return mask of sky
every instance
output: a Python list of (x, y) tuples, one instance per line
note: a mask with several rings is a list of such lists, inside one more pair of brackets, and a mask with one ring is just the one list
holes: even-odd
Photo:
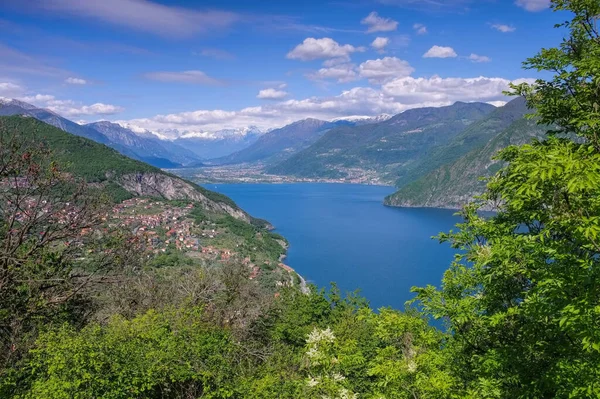
[(323, 119), (398, 113), (410, 108), (448, 105), (458, 101), (481, 101), (499, 105), (508, 99), (502, 94), (510, 82), (530, 81), (541, 76), (522, 68), (522, 62), (543, 47), (557, 46), (565, 33), (553, 26), (568, 18), (549, 9), (549, 0), (208, 0), (204, 1), (182, 0), (1, 0), (0, 5), (0, 97), (15, 98), (49, 109), (77, 122), (110, 120), (174, 137), (185, 132), (210, 132), (223, 129), (256, 126), (267, 130), (308, 117)]

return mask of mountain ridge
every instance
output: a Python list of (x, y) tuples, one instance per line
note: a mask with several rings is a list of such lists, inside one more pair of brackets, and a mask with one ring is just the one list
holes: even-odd
[(431, 147), (445, 143), (469, 125), (493, 111), (496, 107), (483, 103), (457, 103), (449, 106), (412, 109), (396, 115), (385, 121), (373, 124), (353, 126), (342, 126), (330, 130), (309, 147), (287, 159), (267, 169), (267, 173), (308, 178), (327, 178), (342, 179), (349, 176), (355, 169), (375, 174), (385, 182), (393, 181), (392, 171), (425, 155)]

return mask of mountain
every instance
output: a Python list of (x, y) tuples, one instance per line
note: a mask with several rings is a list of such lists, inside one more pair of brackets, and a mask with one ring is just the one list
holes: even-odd
[(118, 149), (117, 147), (126, 148), (134, 154), (134, 158), (151, 164), (158, 167), (171, 168), (198, 162), (199, 158), (192, 152), (176, 144), (167, 141), (163, 141), (154, 135), (150, 134), (146, 135), (137, 134), (131, 130), (118, 124), (105, 121), (86, 124), (85, 126), (100, 132), (110, 140), (109, 146)]
[(374, 117), (364, 116), (355, 116), (343, 117), (337, 118), (332, 120), (332, 122), (345, 121), (353, 122), (354, 124), (359, 125), (378, 123), (383, 122), (393, 117), (393, 115), (385, 114), (381, 114)]
[(514, 122), (520, 120), (530, 111), (527, 107), (524, 98), (519, 97), (496, 109), (488, 115), (465, 129), (446, 143), (434, 149), (425, 157), (396, 171), (394, 176), (396, 187), (401, 187), (416, 180), (430, 172), (444, 165), (452, 163), (472, 150), (482, 146), (506, 129)]
[(150, 165), (124, 156), (108, 146), (66, 132), (60, 129), (30, 117), (18, 116), (1, 116), (0, 121), (0, 135), (16, 132), (21, 137), (45, 143), (52, 152), (55, 159), (62, 165), (66, 165), (67, 171), (83, 178), (90, 183), (101, 189), (116, 202), (137, 196), (148, 196), (171, 200), (181, 199), (196, 201), (205, 209), (214, 212), (228, 215), (245, 222), (250, 222), (254, 220), (226, 196), (210, 191)]
[(286, 160), (267, 169), (267, 173), (312, 178), (347, 178), (355, 173), (373, 174), (385, 180), (393, 180), (396, 170), (426, 157), (433, 148), (446, 144), (466, 127), (483, 118), (495, 109), (492, 105), (481, 103), (466, 103), (458, 102), (450, 106), (435, 108), (423, 108), (408, 110), (382, 122), (355, 126), (343, 126), (330, 130), (309, 147)]
[(479, 195), (484, 191), (485, 182), (479, 178), (492, 176), (502, 166), (500, 162), (492, 159), (498, 151), (510, 145), (521, 145), (535, 138), (542, 138), (548, 129), (546, 126), (539, 125), (534, 121), (521, 118), (513, 123), (506, 129), (485, 144), (472, 150), (454, 162), (444, 165), (425, 175), (415, 181), (404, 186), (397, 192), (387, 197), (384, 202), (387, 206), (412, 207), (430, 207), (458, 209), (470, 201), (474, 196)]
[(317, 140), (328, 130), (340, 125), (352, 124), (352, 122), (345, 121), (329, 122), (316, 119), (308, 118), (271, 131), (263, 135), (254, 143), (248, 147), (225, 157), (212, 160), (213, 164), (234, 164), (254, 162), (260, 161), (265, 162), (271, 162), (284, 159), (301, 150), (309, 146)]
[(12, 99), (13, 100), (3, 100), (0, 104), (0, 116), (21, 115), (28, 115), (46, 123), (78, 136), (84, 137), (103, 144), (109, 144), (110, 140), (100, 132), (85, 126), (82, 126), (48, 110), (35, 107), (35, 106), (24, 102)]
[(257, 127), (251, 126), (251, 127), (240, 129), (226, 129), (211, 133), (182, 133), (173, 143), (188, 149), (201, 159), (208, 159), (224, 157), (248, 147), (258, 140), (264, 132)]
[(198, 163), (199, 158), (189, 151), (171, 143), (162, 143), (156, 136), (148, 137), (139, 136), (131, 130), (110, 122), (98, 122), (85, 125), (80, 125), (65, 118), (49, 110), (38, 108), (33, 105), (13, 99), (0, 102), (0, 116), (17, 115), (28, 115), (72, 134), (90, 139), (99, 143), (105, 144), (115, 149), (126, 156), (149, 163), (158, 167), (171, 168), (193, 163)]

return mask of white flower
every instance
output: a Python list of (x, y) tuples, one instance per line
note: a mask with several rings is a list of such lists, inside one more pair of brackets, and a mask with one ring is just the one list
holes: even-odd
[(323, 341), (328, 342), (334, 342), (335, 338), (334, 334), (329, 327), (324, 330), (320, 330), (316, 328), (310, 333), (307, 339), (307, 344), (315, 344)]
[(306, 354), (309, 358), (314, 359), (320, 357), (320, 353), (316, 347), (310, 347)]
[(332, 376), (333, 380), (338, 382), (341, 381), (345, 380), (345, 377), (342, 375), (338, 373), (334, 373)]
[(311, 377), (312, 378), (309, 378), (307, 382), (307, 386), (312, 387), (314, 387), (319, 384), (319, 380)]

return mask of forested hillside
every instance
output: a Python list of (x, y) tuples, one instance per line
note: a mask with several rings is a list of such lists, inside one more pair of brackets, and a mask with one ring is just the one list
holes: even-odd
[(384, 180), (393, 179), (395, 171), (428, 156), (431, 150), (448, 142), (468, 126), (484, 117), (495, 109), (492, 105), (479, 103), (459, 103), (450, 106), (438, 108), (423, 108), (406, 111), (380, 123), (356, 126), (343, 126), (329, 131), (311, 146), (288, 159), (268, 169), (267, 173), (313, 178), (343, 178), (351, 174), (353, 169), (374, 173)]
[(193, 163), (198, 163), (199, 159), (196, 155), (174, 143), (159, 140), (154, 134), (138, 135), (131, 130), (116, 124), (104, 121), (81, 125), (46, 109), (42, 109), (27, 103), (17, 100), (0, 99), (0, 116), (27, 115), (72, 134), (90, 139), (98, 143), (102, 143), (115, 149), (125, 156), (146, 162), (158, 167), (171, 168)]
[(513, 123), (522, 119), (529, 111), (523, 98), (516, 98), (505, 105), (496, 109), (484, 118), (472, 124), (443, 145), (433, 148), (428, 155), (417, 160), (413, 163), (398, 169), (394, 177), (395, 185), (401, 187), (416, 180), (439, 167), (453, 162), (473, 150), (484, 146)]
[(494, 158), (499, 151), (511, 145), (519, 145), (527, 143), (535, 138), (542, 139), (549, 127), (539, 125), (534, 121), (523, 118), (513, 123), (505, 130), (493, 138), (486, 144), (471, 151), (456, 161), (442, 166), (426, 174), (415, 181), (407, 184), (398, 191), (385, 199), (384, 203), (389, 206), (412, 207), (430, 207), (459, 209), (485, 190), (486, 185), (485, 178), (489, 178), (502, 167), (502, 163)]

